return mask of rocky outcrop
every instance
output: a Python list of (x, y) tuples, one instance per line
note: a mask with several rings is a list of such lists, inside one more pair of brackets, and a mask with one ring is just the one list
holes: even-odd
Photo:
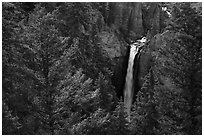
[(150, 68), (152, 64), (152, 60), (151, 51), (141, 51), (141, 53), (139, 63), (139, 71), (137, 77), (137, 81), (136, 81), (138, 85), (138, 89), (141, 88), (144, 82), (144, 78), (149, 71), (149, 67)]
[(129, 2), (125, 3), (120, 2), (116, 3), (110, 3), (110, 9), (108, 19), (108, 23), (111, 28), (117, 31), (119, 31), (119, 33), (122, 33), (124, 37), (127, 37), (133, 40), (135, 40), (141, 37), (144, 33), (143, 23), (142, 16), (142, 3), (131, 3)]
[(114, 33), (110, 31), (103, 31), (98, 34), (99, 42), (100, 43), (99, 46), (103, 49), (104, 53), (105, 54), (111, 59), (117, 58), (125, 55), (126, 47), (118, 38), (115, 34), (116, 33)]
[(128, 59), (129, 55), (128, 46), (134, 41), (144, 36), (148, 36), (148, 39), (152, 39), (148, 46), (151, 46), (147, 50), (141, 51), (138, 64), (139, 68), (137, 68), (138, 73), (133, 75), (137, 76), (137, 80), (135, 81), (136, 89), (137, 90), (142, 87), (144, 82), (144, 78), (152, 64), (152, 53), (156, 48), (154, 43), (155, 35), (161, 31), (161, 19), (162, 11), (159, 3), (131, 3), (129, 2), (125, 3), (120, 2), (116, 3), (108, 3), (109, 8), (109, 12), (107, 16), (106, 23), (108, 26), (102, 31), (98, 34), (100, 45), (109, 58), (113, 60), (114, 64), (113, 69), (114, 73), (113, 80), (113, 84), (120, 97), (123, 95), (123, 91), (125, 79), (128, 63)]
[(143, 9), (145, 9), (143, 13), (143, 19), (145, 31), (146, 35), (148, 33), (149, 36), (152, 37), (158, 33), (159, 31), (160, 33), (161, 27), (161, 12), (162, 12), (161, 8), (159, 4), (155, 2), (150, 3), (146, 4), (145, 8)]
[[(128, 2), (118, 2), (116, 3), (108, 3), (109, 8), (109, 12), (107, 16), (107, 21), (108, 27), (98, 34), (99, 37), (101, 41), (102, 46), (110, 57), (111, 58), (117, 57), (124, 56), (125, 50), (127, 49), (126, 46), (130, 44), (134, 41), (144, 36), (148, 36), (148, 38), (151, 38), (161, 30), (160, 23), (161, 25), (160, 19), (161, 21), (161, 12), (162, 12), (161, 8), (158, 3), (141, 3), (134, 2), (136, 3)], [(146, 58), (142, 56), (147, 56), (142, 54), (140, 58)], [(120, 42), (123, 41), (123, 43)]]
[(137, 40), (138, 39), (145, 35), (149, 35), (151, 37), (158, 33), (161, 29), (164, 24), (161, 21), (161, 17), (162, 19), (164, 15), (159, 4), (159, 3), (154, 2), (150, 3), (141, 3), (134, 2), (136, 3), (129, 2), (125, 3), (123, 2), (120, 2), (116, 3), (109, 3), (109, 7), (108, 22), (107, 22), (110, 27), (114, 30), (119, 31), (117, 32), (123, 34), (124, 38), (126, 38), (128, 42)]

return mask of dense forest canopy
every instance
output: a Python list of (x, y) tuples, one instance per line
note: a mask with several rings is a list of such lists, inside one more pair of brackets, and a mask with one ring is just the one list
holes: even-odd
[[(202, 29), (202, 3), (194, 2), (189, 3), (163, 2), (118, 3), (98, 2), (91, 3), (87, 2), (54, 2), (50, 3), (44, 2), (2, 2), (2, 134), (40, 135), (44, 134), (63, 135), (72, 134), (117, 135), (171, 135), (202, 134)], [(127, 115), (124, 110), (123, 91), (128, 61), (128, 45), (145, 36), (149, 40), (137, 61), (138, 65), (138, 73), (134, 75), (135, 93), (133, 105), (131, 112), (131, 121), (127, 121)]]

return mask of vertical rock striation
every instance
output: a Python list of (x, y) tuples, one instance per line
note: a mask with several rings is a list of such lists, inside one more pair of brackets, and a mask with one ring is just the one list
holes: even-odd
[(119, 33), (122, 33), (124, 37), (127, 37), (133, 40), (135, 40), (139, 38), (143, 35), (144, 31), (143, 27), (142, 12), (142, 3), (132, 3), (128, 2), (126, 3), (120, 2), (118, 3), (110, 3), (110, 9), (108, 19), (108, 23), (111, 28), (117, 31), (119, 31)]
[[(113, 60), (114, 64), (113, 68), (114, 74), (113, 79), (113, 83), (116, 88), (117, 93), (118, 92), (119, 96), (123, 95), (123, 91), (125, 84), (124, 85), (125, 80), (126, 72), (128, 66), (129, 50), (128, 45), (146, 35), (148, 39), (152, 39), (156, 34), (160, 32), (162, 28), (161, 21), (162, 12), (160, 4), (155, 2), (149, 3), (118, 2), (116, 3), (107, 3), (108, 10), (106, 15), (106, 19), (105, 21), (107, 25), (105, 30), (101, 31), (98, 35), (100, 39), (101, 46), (110, 58)], [(136, 77), (134, 83), (135, 87), (135, 91), (141, 88), (144, 82), (143, 79), (148, 72), (151, 66), (152, 58), (150, 49), (145, 51), (141, 51), (140, 56), (136, 57), (135, 61), (137, 61), (137, 67), (134, 67), (134, 77)]]

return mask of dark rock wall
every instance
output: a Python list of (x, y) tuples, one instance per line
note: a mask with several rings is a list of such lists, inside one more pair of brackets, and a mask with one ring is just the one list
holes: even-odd
[(147, 14), (148, 12), (147, 16), (143, 19), (145, 19), (145, 23), (149, 25), (146, 26), (149, 26), (145, 29), (148, 30), (150, 33), (151, 37), (157, 34), (160, 30), (160, 18), (161, 8), (158, 3), (154, 2), (153, 2), (149, 4), (151, 5), (150, 6), (148, 10), (147, 8)]
[(143, 34), (144, 33), (142, 15), (142, 3), (134, 3), (126, 2), (128, 3), (121, 2), (117, 2), (119, 3), (110, 3), (110, 9), (108, 19), (108, 25), (113, 29), (124, 35), (124, 37), (127, 37), (133, 40), (135, 40), (141, 37)]
[[(108, 3), (109, 11), (107, 14), (106, 20), (107, 28), (99, 34), (99, 36), (102, 42), (102, 47), (109, 57), (113, 60), (114, 64), (113, 69), (114, 73), (113, 78), (113, 83), (119, 96), (123, 96), (123, 92), (128, 64), (129, 52), (129, 45), (136, 40), (144, 36), (148, 37), (148, 39), (152, 39), (155, 35), (161, 31), (161, 13), (162, 11), (159, 3), (145, 3), (120, 2), (116, 3)], [(141, 51), (140, 56), (135, 58), (134, 73), (135, 93), (141, 88), (144, 82), (144, 76), (148, 73), (152, 60), (151, 53), (154, 48), (153, 46), (151, 50), (145, 50)]]
[(141, 85), (139, 85), (139, 80), (140, 80), (138, 76), (140, 72), (140, 63), (141, 51), (140, 53), (136, 55), (134, 60), (134, 64), (133, 69), (134, 67), (133, 75), (134, 83), (133, 81), (134, 85), (134, 90), (133, 88), (134, 91), (134, 95), (133, 93), (134, 99), (135, 97), (137, 94), (137, 93), (141, 87)]
[(114, 68), (114, 72), (112, 82), (115, 87), (115, 89), (119, 98), (122, 97), (123, 97), (123, 92), (125, 84), (126, 77), (128, 65), (129, 58), (130, 48), (128, 45), (128, 48), (127, 48), (125, 56), (121, 56), (121, 57), (115, 59), (115, 60), (117, 63), (117, 64)]
[(139, 71), (137, 76), (138, 80), (137, 83), (138, 81), (138, 86), (141, 88), (144, 82), (144, 78), (147, 73), (148, 73), (149, 69), (151, 66), (152, 62), (151, 51), (142, 51), (140, 56), (139, 65)]

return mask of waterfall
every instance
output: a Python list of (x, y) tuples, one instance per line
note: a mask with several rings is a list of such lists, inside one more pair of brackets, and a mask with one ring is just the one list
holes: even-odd
[(134, 87), (133, 82), (134, 84), (133, 77), (133, 71), (134, 59), (137, 54), (139, 54), (139, 52), (140, 48), (145, 44), (143, 43), (147, 40), (146, 39), (145, 37), (145, 41), (143, 37), (143, 39), (137, 42), (130, 45), (131, 47), (130, 46), (130, 51), (129, 58), (127, 71), (125, 84), (124, 91), (124, 99), (125, 111), (126, 111), (128, 115), (128, 119), (130, 122), (130, 115), (131, 107), (133, 100), (134, 91)]

